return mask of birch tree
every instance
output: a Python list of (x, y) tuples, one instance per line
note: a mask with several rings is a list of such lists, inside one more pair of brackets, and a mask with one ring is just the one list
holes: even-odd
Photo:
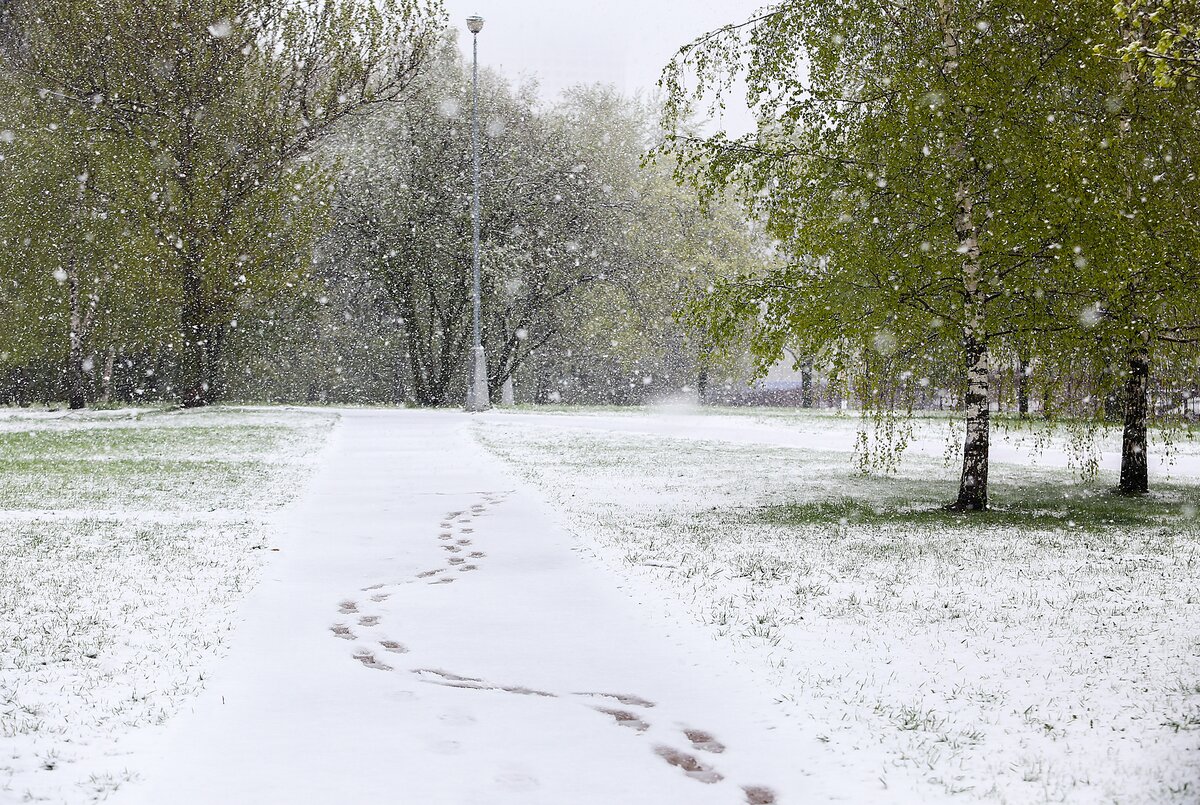
[(928, 377), (931, 363), (943, 363), (956, 352), (965, 420), (962, 473), (953, 510), (976, 511), (988, 508), (990, 361), (994, 353), (1018, 332), (1028, 338), (1068, 326), (1046, 302), (1056, 276), (1071, 266), (1062, 249), (1065, 222), (1082, 199), (1058, 192), (1065, 163), (1029, 155), (1053, 153), (1068, 126), (1060, 114), (1082, 58), (1090, 55), (1086, 26), (1097, 11), (1083, 5), (1021, 0), (993, 3), (953, 0), (823, 3), (792, 0), (772, 5), (757, 18), (713, 32), (680, 50), (663, 75), (672, 127), (704, 96), (728, 91), (732, 75), (744, 74), (759, 118), (758, 131), (743, 138), (693, 137), (677, 130), (671, 142), (682, 176), (704, 188), (737, 187), (793, 260), (784, 270), (723, 285), (706, 305), (715, 335), (727, 334), (747, 320), (754, 322), (756, 348), (763, 368), (778, 359), (789, 342), (803, 354), (871, 355), (914, 383)]
[[(1117, 491), (1129, 496), (1149, 491), (1149, 425), (1172, 425), (1170, 411), (1153, 405), (1150, 389), (1193, 384), (1195, 377), (1195, 359), (1200, 342), (1200, 264), (1195, 260), (1200, 234), (1193, 212), (1200, 200), (1195, 157), (1200, 108), (1192, 87), (1159, 84), (1127, 62), (1096, 58), (1098, 68), (1080, 109), (1082, 143), (1068, 143), (1063, 152), (1074, 155), (1073, 174), (1079, 193), (1087, 199), (1084, 217), (1073, 228), (1079, 270), (1064, 278), (1063, 291), (1072, 293), (1074, 311), (1087, 325), (1074, 339), (1084, 338), (1087, 352), (1094, 356), (1095, 376), (1121, 384), (1111, 391), (1123, 404), (1122, 461)], [(1101, 16), (1095, 38), (1113, 49), (1128, 38), (1128, 28)]]

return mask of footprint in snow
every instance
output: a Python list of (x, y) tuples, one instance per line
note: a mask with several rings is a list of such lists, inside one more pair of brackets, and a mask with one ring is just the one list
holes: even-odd
[(690, 742), (693, 748), (702, 751), (713, 753), (723, 753), (726, 747), (709, 733), (701, 730), (688, 729), (683, 732)]
[(637, 715), (628, 711), (617, 710), (600, 707), (594, 707), (597, 711), (613, 717), (620, 726), (626, 727), (634, 729), (639, 733), (645, 732), (649, 728), (649, 724)]
[(354, 654), (354, 658), (367, 667), (375, 670), (388, 671), (393, 669), (389, 666), (379, 661), (372, 652), (364, 650)]
[(671, 765), (680, 768), (691, 778), (703, 783), (712, 784), (719, 782), (724, 779), (722, 775), (693, 756), (671, 747), (664, 745), (659, 745), (654, 748), (655, 753)]
[(599, 692), (582, 692), (574, 694), (580, 696), (588, 696), (610, 698), (615, 700), (624, 705), (651, 708), (656, 707), (655, 703), (635, 695)]
[(746, 786), (742, 788), (747, 797), (746, 802), (750, 805), (773, 805), (777, 802), (775, 792), (771, 789), (761, 786)]

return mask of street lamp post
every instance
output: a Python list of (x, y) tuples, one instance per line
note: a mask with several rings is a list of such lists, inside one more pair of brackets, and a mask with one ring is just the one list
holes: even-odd
[(468, 367), (466, 404), (465, 409), (470, 412), (488, 411), (490, 405), (487, 376), (487, 361), (482, 341), (481, 318), (480, 214), (480, 163), (479, 144), (480, 134), (478, 100), (478, 35), (485, 23), (481, 16), (472, 16), (467, 19), (467, 26), (473, 37), (473, 90), (472, 94), (473, 108), (472, 132), (473, 188), (472, 223), (473, 229), (473, 348)]

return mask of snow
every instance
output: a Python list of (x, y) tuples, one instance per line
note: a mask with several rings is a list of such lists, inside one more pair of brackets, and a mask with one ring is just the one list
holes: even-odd
[[(332, 419), (328, 414), (241, 413), (163, 414), (153, 410), (78, 413), (0, 411), (0, 437), (4, 469), (0, 474), (0, 803), (34, 801), (74, 804), (104, 797), (134, 775), (116, 740), (121, 734), (164, 721), (202, 688), (204, 671), (224, 645), (240, 595), (254, 584), (267, 548), (275, 507), (288, 501), (296, 482), (309, 471), (312, 444), (320, 442)], [(252, 446), (252, 456), (230, 456), (231, 450)]]
[[(894, 479), (858, 479), (850, 463), (856, 420), (819, 413), (715, 411), (669, 404), (652, 411), (490, 412), (271, 409), (57, 418), (0, 414), (0, 435), (103, 433), (94, 472), (136, 456), (140, 466), (79, 496), (45, 487), (38, 505), (15, 506), (0, 483), (2, 599), (15, 578), (30, 580), (3, 608), (0, 636), (35, 623), (48, 627), (26, 655), (63, 659), (52, 664), (0, 662), (0, 800), (137, 805), (232, 803), (628, 803), (1056, 801), (1146, 803), (1195, 801), (1200, 705), (1195, 525), (1186, 513), (1138, 528), (990, 524), (967, 531), (933, 521), (771, 520), (790, 506), (858, 497), (883, 511), (902, 492), (917, 506), (955, 479), (943, 460), (949, 422), (917, 422), (913, 448)], [(1068, 439), (1025, 430), (996, 439), (996, 490), (1039, 484), (1075, 493)], [(1200, 454), (1185, 440), (1174, 454), (1173, 479), (1200, 476)], [(42, 442), (39, 455), (77, 460), (82, 448), (62, 440)], [(17, 550), (40, 539), (52, 552)]]
[[(131, 787), (120, 803), (407, 802), (456, 803), (726, 803), (744, 800), (743, 786), (806, 790), (796, 735), (777, 707), (699, 626), (675, 618), (670, 608), (641, 605), (558, 524), (541, 499), (474, 444), (466, 415), (443, 412), (346, 411), (318, 476), (279, 539), (281, 551), (245, 607), (247, 615), (227, 656), (190, 712), (138, 744), (146, 783)], [(692, 757), (724, 779), (710, 783), (691, 778), (655, 752), (659, 745)], [(725, 746), (722, 753), (693, 748), (684, 730), (702, 730)]]
[[(862, 801), (930, 802), (945, 798), (1008, 802), (1193, 802), (1200, 780), (1195, 734), (1200, 725), (1197, 563), (1196, 526), (1186, 504), (1158, 527), (1075, 529), (1065, 516), (1052, 527), (978, 526), (958, 529), (921, 520), (859, 524), (834, 520), (786, 526), (753, 516), (763, 508), (857, 497), (884, 511), (898, 493), (916, 503), (952, 499), (957, 467), (945, 465), (936, 435), (947, 422), (918, 422), (911, 452), (894, 481), (855, 478), (848, 459), (858, 425), (853, 418), (822, 414), (596, 414), (491, 414), (477, 428), (482, 442), (538, 485), (613, 571), (629, 578), (645, 601), (670, 600), (679, 614), (709, 625), (712, 635), (759, 675), (803, 734), (798, 748), (821, 747), (813, 764), (822, 782), (854, 780), (873, 789)], [(1036, 455), (1031, 434), (997, 438), (992, 478), (998, 488), (1040, 486), (1081, 494), (1067, 467), (1072, 453), (1067, 438), (1051, 437)], [(1174, 478), (1195, 478), (1200, 471), (1196, 449), (1179, 447), (1170, 470)], [(1103, 444), (1102, 465), (1111, 466), (1111, 444)]]

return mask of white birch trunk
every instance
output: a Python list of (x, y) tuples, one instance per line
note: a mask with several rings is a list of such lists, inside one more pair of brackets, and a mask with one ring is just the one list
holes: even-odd
[[(966, 389), (964, 404), (966, 418), (963, 463), (958, 497), (951, 509), (963, 511), (978, 511), (987, 509), (990, 431), (989, 382), (990, 367), (987, 346), (987, 326), (984, 294), (981, 288), (982, 268), (978, 226), (974, 209), (977, 189), (969, 179), (961, 179), (956, 187), (954, 229), (962, 257), (963, 323), (963, 349)], [(939, 14), (943, 35), (944, 57), (943, 68), (948, 80), (953, 81), (960, 59), (955, 0), (939, 0)], [(967, 166), (966, 135), (951, 151), (960, 163), (956, 168)], [(968, 118), (964, 122), (969, 131), (972, 122)]]

